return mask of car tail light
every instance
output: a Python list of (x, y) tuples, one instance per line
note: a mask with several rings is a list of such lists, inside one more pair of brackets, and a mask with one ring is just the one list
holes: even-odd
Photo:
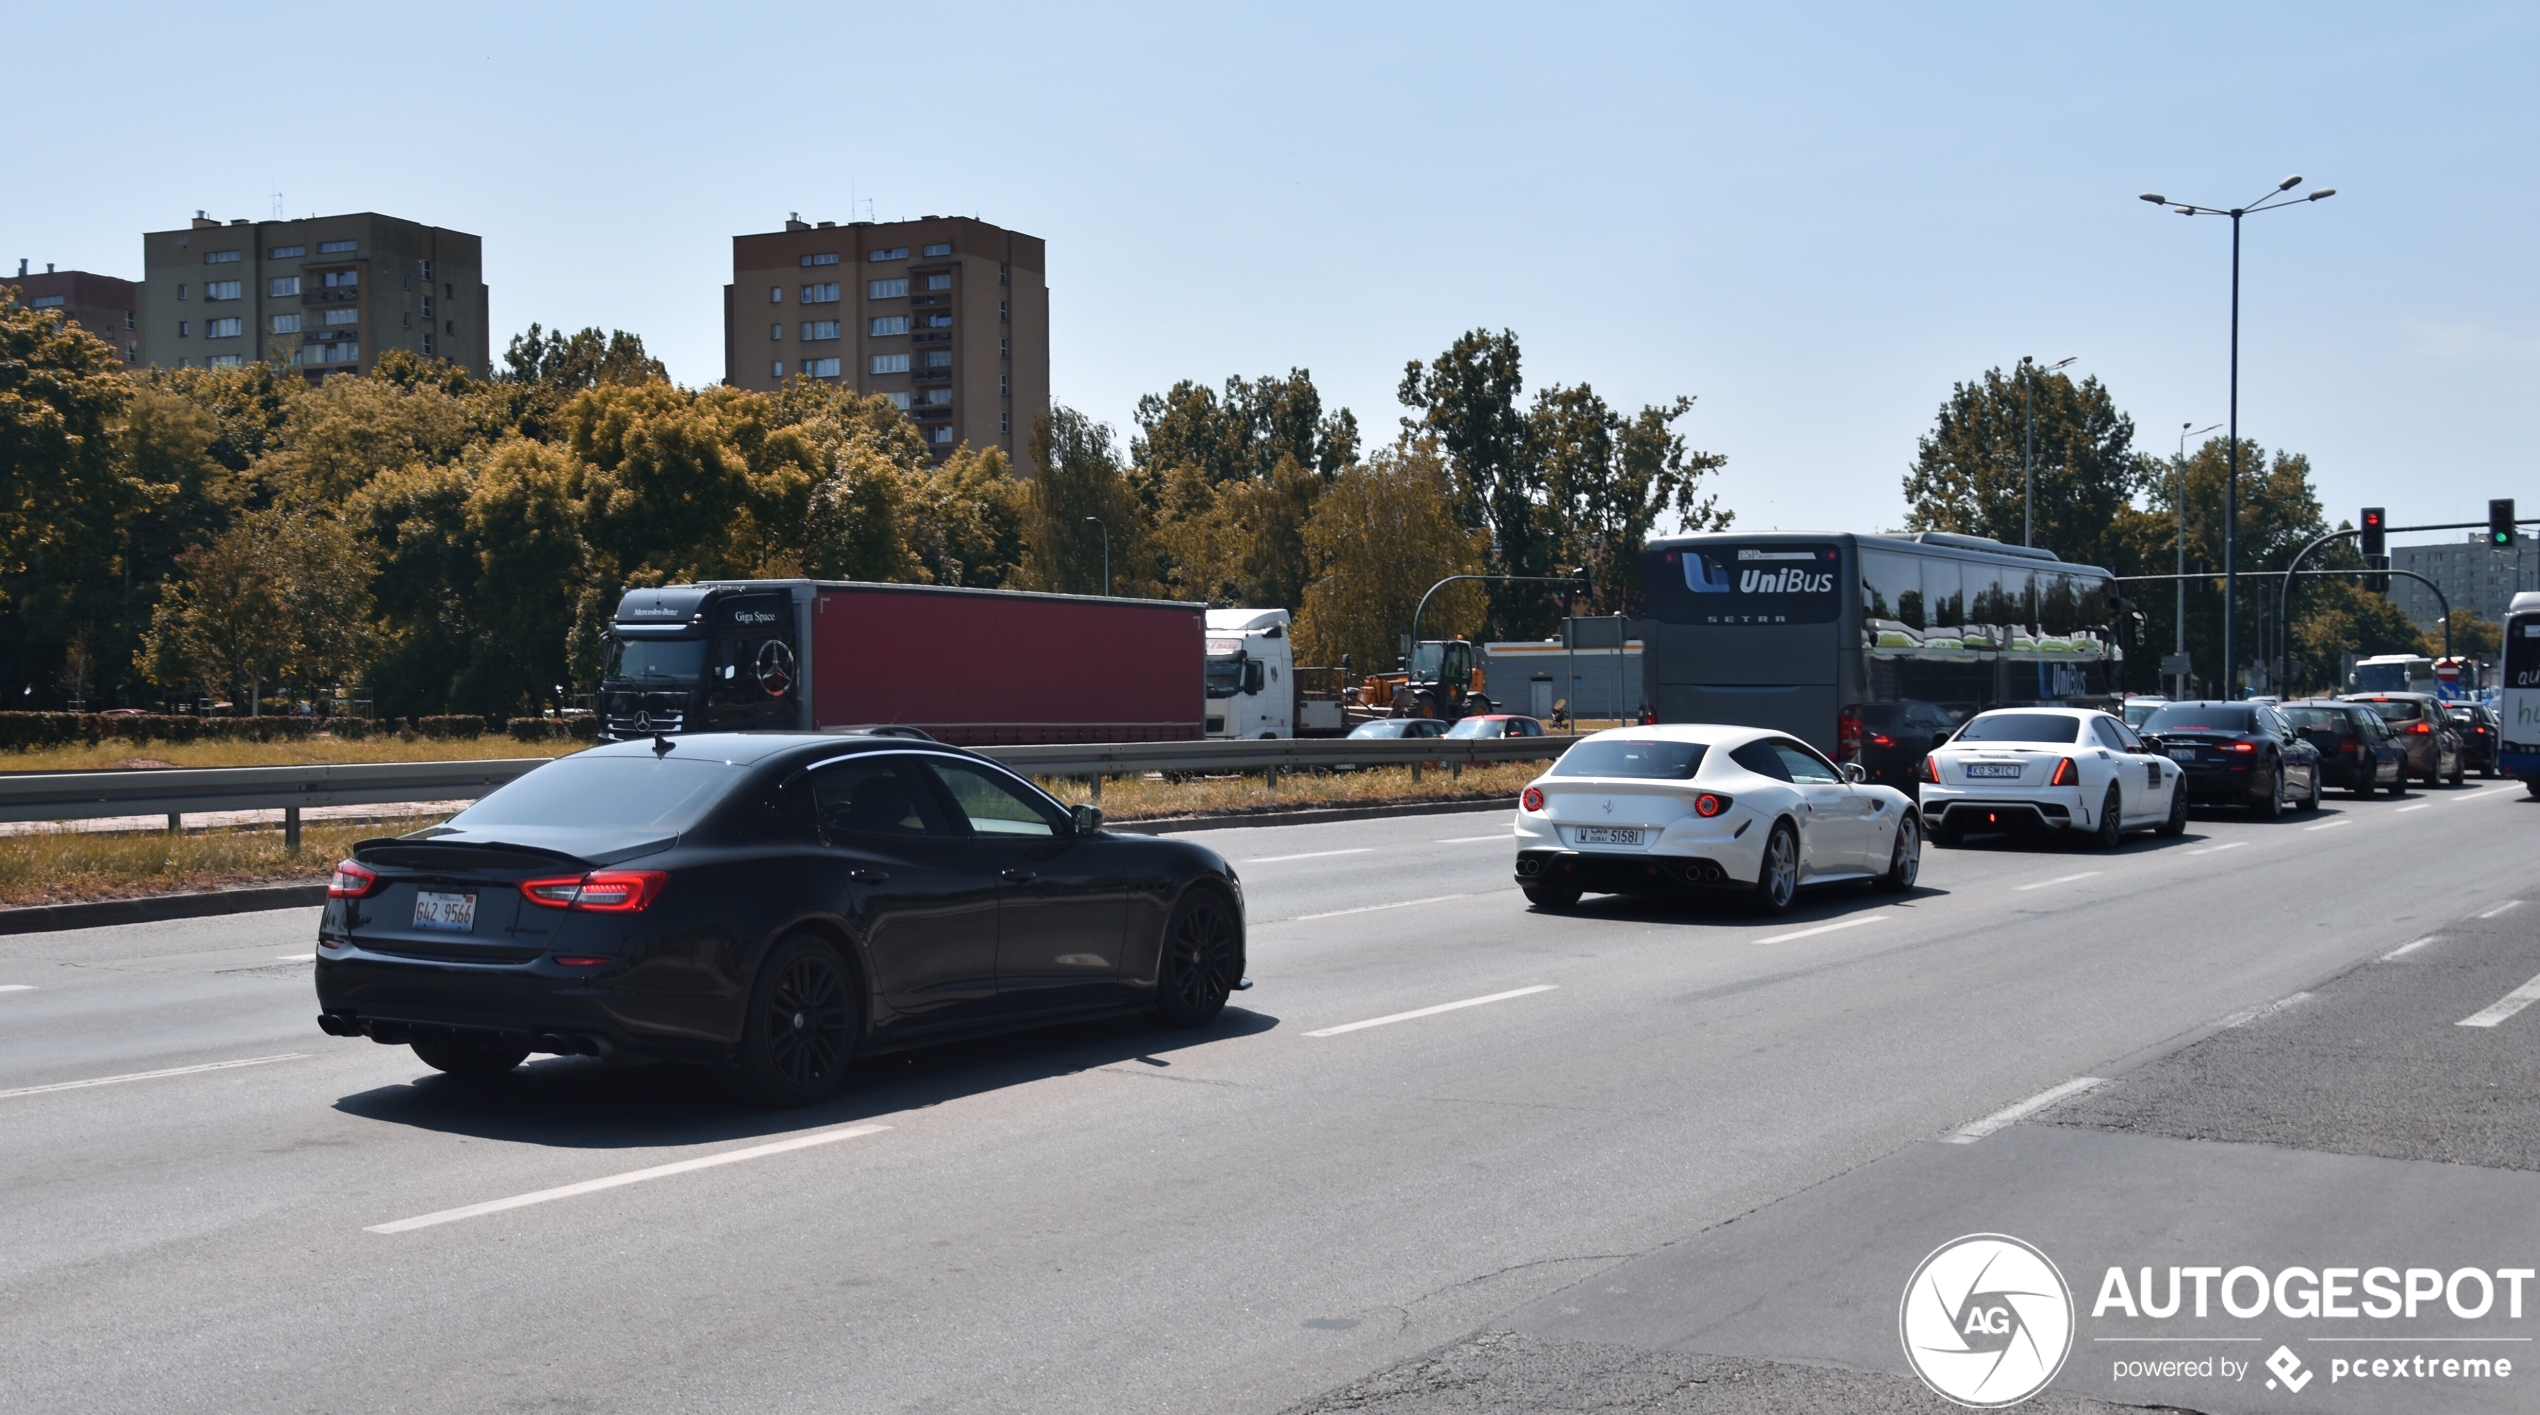
[(2409, 727), (2408, 731), (2413, 734), (2424, 735), (2430, 735), (2432, 729), (2427, 723), (2419, 722)]
[(1694, 808), (1697, 815), (1706, 818), (1716, 817), (1724, 813), (1732, 803), (1732, 798), (1714, 793), (1703, 793), (1695, 799)]
[(348, 859), (339, 862), (332, 875), (327, 890), (327, 898), (360, 898), (368, 896), (379, 888), (379, 879), (375, 873), (357, 862)]
[(1863, 732), (1862, 718), (1858, 706), (1844, 708), (1838, 715), (1835, 758), (1839, 761), (1851, 760), (1859, 754)]
[(2345, 739), (2340, 742), (2339, 751), (2342, 755), (2358, 755), (2360, 751), (2360, 743), (2353, 739)]
[(1941, 781), (1939, 766), (1936, 757), (1927, 755), (1922, 762), (1922, 775), (1926, 781), (1937, 784)]
[(2225, 750), (2237, 753), (2253, 753), (2257, 750), (2255, 744), (2243, 742), (2235, 742), (2226, 745)]
[(2078, 785), (2078, 769), (2074, 759), (2067, 757), (2059, 761), (2048, 783), (2053, 786), (2071, 786)]
[(596, 967), (614, 963), (615, 959), (601, 956), (559, 955), (553, 959), (559, 965), (571, 967)]
[(1870, 744), (1883, 748), (1889, 748), (1895, 746), (1895, 740), (1886, 734), (1880, 733), (1871, 733), (1868, 739)]
[(1529, 787), (1522, 794), (1521, 805), (1524, 810), (1532, 812), (1539, 812), (1544, 809), (1544, 795), (1538, 788)]
[(666, 883), (665, 871), (596, 871), (585, 875), (536, 879), (521, 882), (518, 889), (529, 902), (543, 907), (601, 912), (641, 912), (658, 896)]

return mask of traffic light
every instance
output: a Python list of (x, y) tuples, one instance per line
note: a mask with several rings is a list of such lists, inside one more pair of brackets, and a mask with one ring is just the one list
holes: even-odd
[[(2368, 573), (2362, 577), (2364, 587), (2371, 592), (2387, 595), (2390, 587), (2390, 576), (2386, 573)], [(2376, 554), (2365, 557), (2368, 571), (2387, 572), (2391, 559), (2387, 554)]]
[(2361, 539), (2360, 550), (2367, 559), (2386, 554), (2386, 511), (2379, 507), (2367, 507), (2362, 510), (2360, 524)]
[(2515, 519), (2515, 501), (2510, 498), (2491, 500), (2488, 504), (2488, 543), (2494, 548), (2511, 548), (2516, 544)]

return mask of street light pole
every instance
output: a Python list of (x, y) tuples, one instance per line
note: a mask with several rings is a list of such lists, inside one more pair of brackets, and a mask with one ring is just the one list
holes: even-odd
[(2168, 207), (2185, 216), (2224, 215), (2231, 219), (2232, 231), (2228, 451), (2224, 538), (2225, 601), (2224, 610), (2224, 686), (2228, 695), (2237, 697), (2237, 517), (2239, 469), (2237, 427), (2237, 395), (2241, 221), (2247, 215), (2318, 201), (2335, 195), (2335, 188), (2324, 188), (2298, 199), (2283, 197), (2304, 180), (2297, 174), (2286, 178), (2270, 192), (2244, 206), (2224, 209), (2171, 201), (2159, 193), (2142, 193), (2141, 201)]
[(1107, 526), (1100, 517), (1089, 515), (1083, 518), (1086, 522), (1095, 524), (1101, 532), (1103, 572), (1103, 593), (1106, 598), (1111, 596), (1111, 576)]
[[(2034, 446), (2034, 378), (2039, 369), (2031, 356), (2022, 356), (2021, 365), (2026, 430), (2024, 444), (2023, 546), (2033, 546)], [(2067, 358), (2042, 370), (2046, 372), (2058, 372), (2077, 360), (2076, 356)]]
[[(2178, 526), (2176, 549), (2176, 568), (2179, 578), (2176, 584), (2175, 652), (2182, 660), (2187, 653), (2185, 631), (2185, 477), (2187, 466), (2184, 456), (2184, 443), (2188, 437), (2210, 432), (2220, 425), (2210, 425), (2204, 429), (2191, 431), (2192, 419), (2182, 423), (2177, 459), (2177, 487), (2175, 498)], [(2187, 675), (2183, 670), (2175, 676), (2175, 690), (2183, 700), (2187, 695)]]

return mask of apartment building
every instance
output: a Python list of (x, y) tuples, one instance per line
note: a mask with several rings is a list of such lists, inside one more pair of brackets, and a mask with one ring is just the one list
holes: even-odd
[(479, 236), (369, 213), (270, 221), (214, 220), (199, 212), (187, 228), (145, 233), (139, 346), (143, 362), (158, 367), (197, 367), (279, 360), (313, 380), (333, 372), (367, 373), (389, 348), (447, 360), (481, 378), (491, 375), (488, 305)]
[(781, 231), (734, 237), (732, 283), (724, 287), (727, 383), (744, 389), (771, 391), (793, 376), (833, 381), (864, 394), (885, 394), (912, 418), (938, 459), (960, 446), (1004, 448), (1018, 475), (1034, 475), (1027, 451), (1032, 428), (1050, 407), (1048, 302), (1043, 240), (972, 219), (932, 216), (905, 222), (806, 223), (796, 214)]
[[(2438, 585), (2454, 610), (2473, 610), (2491, 623), (2503, 623), (2514, 592), (2540, 587), (2540, 552), (2523, 540), (2510, 550), (2488, 546), (2484, 530), (2471, 532), (2463, 542), (2388, 547), (2393, 568), (2421, 574)], [(2441, 615), (2441, 599), (2414, 580), (2393, 576), (2389, 593), (2390, 600), (2421, 628), (2432, 630)]]
[(27, 261), (22, 259), (15, 277), (0, 276), (0, 283), (18, 286), (21, 303), (37, 310), (57, 310), (64, 318), (112, 346), (126, 368), (140, 363), (138, 320), (139, 287), (135, 282), (84, 271), (57, 271), (50, 262), (41, 273), (30, 272)]

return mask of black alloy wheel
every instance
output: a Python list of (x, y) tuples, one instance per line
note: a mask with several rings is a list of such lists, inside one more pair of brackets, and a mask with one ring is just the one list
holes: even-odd
[(1794, 828), (1787, 821), (1775, 823), (1764, 848), (1757, 881), (1751, 891), (1751, 902), (1757, 912), (1768, 915), (1786, 914), (1795, 900), (1799, 874), (1799, 846)]
[(752, 989), (741, 1050), (741, 1078), (754, 1097), (773, 1106), (800, 1106), (826, 1098), (837, 1087), (859, 1043), (864, 1008), (847, 969), (833, 947), (815, 935), (797, 934), (780, 941), (763, 962)]
[(1908, 893), (1913, 889), (1918, 878), (1922, 836), (1919, 814), (1909, 809), (1901, 817), (1896, 828), (1887, 871), (1875, 879), (1875, 888), (1894, 893)]
[(2175, 838), (2184, 834), (2189, 821), (2187, 784), (2183, 773), (2173, 781), (2170, 809), (2164, 823), (2155, 829), (2160, 836)]
[(1239, 953), (1237, 927), (1229, 905), (1212, 889), (1194, 888), (1186, 894), (1167, 924), (1159, 966), (1157, 1016), (1167, 1025), (1189, 1027), (1206, 1024), (1220, 1014), (1236, 983)]
[(1582, 896), (1583, 890), (1575, 884), (1544, 882), (1531, 882), (1521, 885), (1521, 891), (1531, 905), (1549, 909), (1563, 909), (1575, 905)]
[(2299, 805), (2299, 809), (2305, 812), (2316, 812), (2321, 806), (2321, 790), (2319, 772), (2315, 764), (2312, 770), (2306, 796)]
[(2113, 850), (2121, 844), (2123, 832), (2122, 821), (2122, 800), (2118, 786), (2112, 781), (2101, 804), (2097, 826), (2089, 839), (2093, 847), (2100, 850)]
[(503, 1075), (518, 1067), (529, 1055), (528, 1049), (496, 1045), (473, 1044), (462, 1041), (418, 1038), (410, 1044), (415, 1055), (427, 1065), (456, 1078), (471, 1080), (484, 1080)]
[(2253, 801), (2253, 810), (2263, 819), (2273, 820), (2282, 817), (2284, 805), (2282, 798), (2283, 776), (2280, 765), (2272, 765), (2267, 769), (2264, 793)]

